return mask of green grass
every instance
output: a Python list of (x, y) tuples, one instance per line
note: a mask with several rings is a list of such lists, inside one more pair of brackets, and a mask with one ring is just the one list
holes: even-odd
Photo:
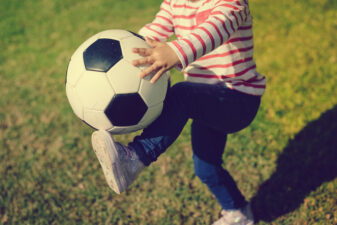
[[(27, 1), (2, 0), (0, 10), (0, 212), (0, 224), (209, 224), (217, 218), (220, 208), (205, 186), (194, 175), (188, 124), (179, 138), (158, 161), (145, 170), (128, 191), (121, 195), (115, 195), (107, 186), (98, 162), (91, 148), (90, 137), (92, 130), (75, 117), (65, 96), (64, 78), (69, 58), (76, 48), (90, 36), (105, 29), (118, 28), (136, 31), (144, 24), (151, 21), (161, 1), (149, 0), (130, 1), (46, 0)], [(251, 10), (255, 19), (255, 58), (259, 71), (267, 77), (268, 87), (257, 118), (249, 128), (230, 136), (224, 157), (224, 165), (233, 175), (243, 193), (253, 202), (254, 210), (260, 220), (259, 224), (337, 224), (337, 76), (337, 21), (336, 17), (337, 5), (336, 0), (291, 0), (285, 1), (251, 0)], [(116, 136), (124, 144), (133, 138), (134, 134)], [(183, 76), (174, 70), (173, 82), (181, 81)]]

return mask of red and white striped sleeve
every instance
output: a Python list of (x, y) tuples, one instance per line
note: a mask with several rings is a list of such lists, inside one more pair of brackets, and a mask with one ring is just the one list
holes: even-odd
[(155, 19), (150, 24), (146, 24), (138, 33), (143, 36), (162, 42), (166, 42), (171, 35), (173, 35), (174, 32), (172, 19), (171, 4), (171, 0), (164, 0), (161, 5), (160, 7), (160, 11), (156, 14)]
[(182, 65), (183, 69), (189, 64), (204, 55), (210, 52), (230, 39), (231, 35), (237, 31), (241, 24), (242, 24), (246, 21), (248, 8), (246, 0), (218, 0), (211, 11), (209, 17), (189, 34), (184, 36), (177, 40), (168, 43), (178, 56)]

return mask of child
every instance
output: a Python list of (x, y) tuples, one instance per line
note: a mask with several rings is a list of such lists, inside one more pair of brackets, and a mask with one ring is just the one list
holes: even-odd
[[(183, 71), (186, 81), (176, 84), (168, 90), (162, 114), (127, 146), (114, 142), (110, 134), (104, 131), (95, 131), (92, 136), (93, 147), (100, 162), (108, 184), (117, 193), (123, 192), (136, 178), (143, 168), (155, 160), (176, 140), (189, 118), (193, 120), (191, 131), (191, 138), (195, 173), (208, 187), (215, 196), (222, 207), (222, 217), (213, 224), (253, 224), (253, 217), (250, 206), (240, 192), (231, 176), (221, 165), (227, 134), (239, 131), (249, 125), (257, 113), (260, 103), (260, 99), (265, 89), (265, 78), (256, 71), (256, 67), (253, 57), (252, 21), (247, 0), (164, 0), (153, 22), (142, 28), (139, 33), (144, 36), (152, 48), (148, 49), (137, 48), (132, 51), (143, 57), (132, 62), (136, 65), (150, 65), (139, 75), (143, 77), (153, 75), (151, 82), (155, 82), (163, 73), (174, 67)], [(166, 43), (169, 37), (175, 33), (177, 40)]]

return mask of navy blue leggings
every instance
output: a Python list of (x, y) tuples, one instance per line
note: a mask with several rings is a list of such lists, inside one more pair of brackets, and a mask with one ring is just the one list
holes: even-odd
[(141, 160), (147, 166), (154, 161), (175, 141), (190, 118), (193, 120), (191, 136), (193, 153), (194, 166), (196, 175), (205, 183), (218, 200), (223, 209), (234, 209), (244, 206), (246, 202), (231, 176), (222, 166), (222, 157), (226, 142), (227, 134), (241, 130), (250, 124), (255, 117), (260, 104), (260, 97), (244, 94), (227, 88), (221, 85), (215, 85), (185, 82), (181, 82), (168, 89), (162, 113), (151, 125), (144, 129), (140, 136), (136, 136), (133, 141), (129, 145), (135, 149)]

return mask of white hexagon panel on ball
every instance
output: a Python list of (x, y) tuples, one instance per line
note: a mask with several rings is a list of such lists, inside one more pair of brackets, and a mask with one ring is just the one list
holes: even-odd
[(70, 85), (66, 85), (66, 93), (67, 97), (75, 115), (79, 117), (79, 118), (83, 120), (83, 105), (80, 99), (80, 98), (76, 92), (76, 90)]
[(74, 86), (80, 78), (80, 77), (85, 70), (85, 67), (83, 59), (83, 53), (91, 44), (97, 40), (98, 35), (96, 34), (88, 39), (78, 47), (71, 57), (66, 74), (66, 83), (68, 83)]
[(134, 35), (130, 32), (125, 30), (113, 29), (111, 30), (106, 30), (99, 33), (98, 34), (99, 38), (105, 38), (110, 39), (119, 40), (119, 41), (125, 38)]
[(66, 85), (70, 85), (75, 86), (83, 73), (84, 73), (85, 69), (84, 63), (83, 61), (83, 57), (80, 52), (75, 52), (71, 59), (69, 64), (68, 67), (66, 75)]
[(124, 59), (130, 62), (130, 63), (134, 60), (144, 58), (138, 54), (132, 52), (132, 49), (135, 48), (151, 48), (144, 40), (137, 36), (133, 35), (130, 37), (128, 37), (124, 39), (123, 40), (121, 43), (122, 52), (123, 52)]
[(112, 128), (113, 126), (109, 120), (106, 116), (103, 111), (99, 111), (95, 110), (85, 109), (84, 112), (84, 118), (83, 120), (91, 126), (97, 129), (108, 130)]
[(82, 102), (85, 109), (90, 109), (94, 110), (103, 111), (107, 106), (113, 97), (115, 93), (108, 80), (106, 76), (106, 73), (100, 72), (89, 71), (85, 71), (81, 78), (78, 82), (75, 88)]
[(112, 86), (116, 93), (120, 94), (123, 93), (134, 93), (138, 92), (139, 87), (140, 83), (140, 79), (139, 75), (140, 71), (137, 67), (135, 67), (125, 60), (123, 59), (116, 64), (107, 72), (107, 76)]
[(159, 103), (163, 102), (166, 96), (166, 94), (169, 82), (169, 72), (167, 72), (161, 76), (155, 83), (150, 83), (151, 77), (152, 79), (153, 73), (151, 76), (151, 74), (143, 78), (140, 85), (139, 92), (139, 93), (149, 107), (156, 105)]
[(164, 103), (160, 103), (156, 105), (149, 108), (148, 109), (146, 113), (142, 119), (139, 123), (140, 124), (142, 128), (144, 128), (148, 126), (154, 121), (156, 120), (161, 113), (162, 112), (163, 104)]

